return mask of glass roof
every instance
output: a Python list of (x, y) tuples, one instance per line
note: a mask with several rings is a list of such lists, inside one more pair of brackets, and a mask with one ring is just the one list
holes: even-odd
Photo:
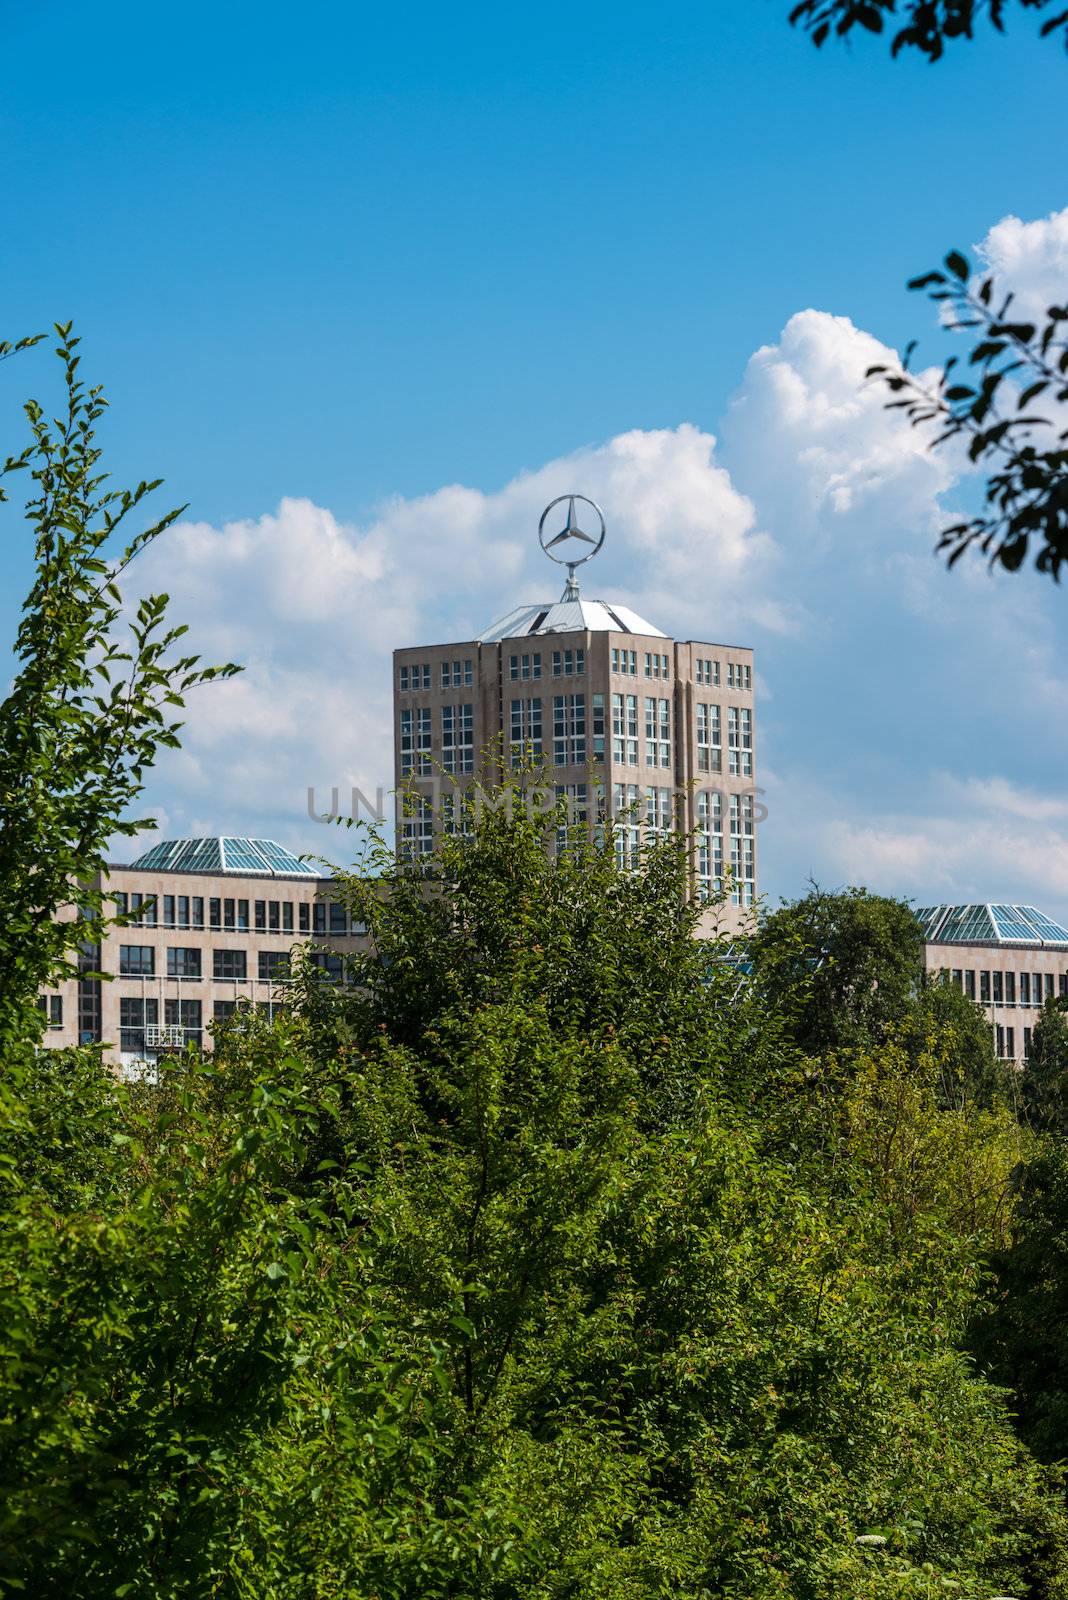
[(917, 908), (915, 914), (923, 927), (925, 940), (935, 943), (977, 943), (1038, 945), (1051, 944), (1068, 946), (1068, 929), (1032, 906), (997, 904), (941, 905)]
[(316, 878), (321, 876), (319, 870), (272, 840), (242, 838), (227, 836), (215, 836), (206, 838), (164, 841), (154, 845), (131, 864), (134, 868), (169, 872), (255, 874), (294, 876)]

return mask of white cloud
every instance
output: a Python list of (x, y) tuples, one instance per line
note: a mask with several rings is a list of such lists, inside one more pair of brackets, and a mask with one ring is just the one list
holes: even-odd
[(810, 309), (791, 317), (778, 340), (753, 354), (717, 439), (697, 426), (631, 431), (519, 474), (497, 491), (453, 484), (416, 499), (394, 498), (356, 525), (305, 499), (284, 499), (274, 513), (225, 525), (183, 524), (145, 557), (139, 583), (171, 592), (176, 618), (191, 621), (194, 645), (210, 658), (243, 660), (245, 674), (195, 696), (182, 753), (164, 758), (149, 797), (165, 807), (169, 831), (265, 831), (298, 848), (347, 850), (305, 815), (308, 786), (325, 806), (332, 785), (373, 792), (392, 783), (391, 650), (400, 644), (472, 638), (517, 604), (556, 596), (563, 578), (537, 550), (537, 517), (554, 496), (576, 488), (603, 504), (610, 531), (604, 552), (583, 575), (585, 593), (630, 604), (669, 633), (755, 644), (761, 697), (758, 760), (772, 813), (763, 831), (764, 884), (773, 892), (798, 893), (810, 872), (825, 882), (846, 876), (923, 898), (1034, 899), (1060, 915), (1068, 905), (1068, 815), (1059, 800), (1068, 718), (1068, 646), (1060, 594), (1033, 576), (1008, 577), (966, 562), (950, 576), (932, 550), (960, 464), (885, 410), (886, 391), (863, 380), (866, 368), (896, 354), (846, 318)]
[(1068, 304), (1068, 211), (1067, 207), (1042, 219), (1026, 222), (1013, 215), (1006, 216), (992, 228), (977, 247), (981, 260), (996, 276), (1002, 289), (1012, 288), (1015, 294), (1014, 311), (1030, 319), (1042, 318), (1050, 304)]

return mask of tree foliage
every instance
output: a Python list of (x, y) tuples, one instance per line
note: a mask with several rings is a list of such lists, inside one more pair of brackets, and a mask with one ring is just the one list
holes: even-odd
[(937, 428), (933, 449), (954, 441), (967, 442), (968, 460), (986, 466), (985, 510), (945, 527), (938, 547), (947, 551), (950, 567), (974, 544), (1003, 568), (1014, 572), (1025, 562), (1034, 541), (1036, 569), (1057, 579), (1068, 556), (1068, 432), (1063, 413), (1043, 416), (1037, 405), (1068, 405), (1068, 304), (1050, 306), (1041, 325), (1019, 319), (1012, 314), (1013, 294), (998, 295), (992, 276), (973, 283), (969, 262), (957, 251), (947, 255), (944, 270), (928, 272), (910, 283), (944, 308), (952, 332), (980, 330), (967, 359), (968, 373), (960, 371), (958, 358), (950, 357), (933, 387), (909, 370), (909, 351), (901, 370), (875, 364), (867, 373), (884, 381), (895, 396), (888, 408), (901, 409), (912, 425)]
[[(184, 696), (201, 683), (236, 672), (234, 666), (204, 667), (180, 650), (185, 627), (168, 624), (166, 594), (145, 596), (126, 617), (118, 581), (137, 556), (175, 521), (183, 508), (173, 509), (129, 537), (127, 531), (159, 480), (124, 490), (110, 488), (95, 433), (107, 403), (99, 386), (86, 386), (79, 373), (78, 341), (69, 324), (56, 327), (55, 351), (64, 372), (64, 404), (55, 420), (36, 399), (24, 406), (32, 439), (0, 467), (0, 496), (13, 475), (27, 473), (33, 486), (25, 511), (33, 542), (34, 580), (24, 604), (15, 647), (18, 670), (0, 709), (0, 1049), (10, 1051), (39, 1037), (36, 992), (70, 968), (70, 954), (86, 935), (78, 920), (102, 916), (103, 908), (91, 879), (103, 868), (108, 840), (146, 826), (129, 813), (159, 747), (175, 746)], [(0, 354), (13, 354), (39, 341), (32, 339), (0, 347)]]
[(790, 22), (803, 28), (818, 48), (832, 38), (847, 38), (856, 30), (876, 35), (888, 34), (893, 57), (906, 50), (917, 50), (933, 63), (941, 59), (948, 45), (974, 39), (976, 24), (984, 20), (999, 33), (1004, 32), (1007, 14), (1016, 10), (1042, 14), (1039, 32), (1043, 39), (1060, 35), (1068, 45), (1068, 9), (1058, 5), (1058, 0), (973, 0), (900, 0), (828, 0), (800, 0), (790, 10)]

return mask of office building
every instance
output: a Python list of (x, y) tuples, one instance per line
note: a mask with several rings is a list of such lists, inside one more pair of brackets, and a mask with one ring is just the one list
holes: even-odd
[(925, 964), (928, 972), (944, 973), (984, 1009), (993, 1030), (998, 1056), (1022, 1063), (1030, 1053), (1031, 1033), (1040, 1009), (1047, 999), (1068, 997), (1068, 929), (1031, 906), (994, 904), (924, 906), (915, 910), (925, 934)]
[(192, 1043), (210, 1049), (212, 1024), (232, 1014), (243, 1002), (270, 1016), (285, 1000), (285, 968), (293, 945), (308, 943), (314, 960), (332, 976), (340, 976), (344, 954), (365, 946), (363, 926), (353, 923), (328, 878), (271, 840), (215, 837), (159, 842), (129, 865), (114, 865), (94, 884), (129, 920), (126, 926), (106, 928), (101, 939), (93, 923), (86, 920), (80, 959), (82, 973), (39, 997), (46, 1020), (45, 1044), (56, 1046), (102, 1041), (115, 1064), (136, 1073), (164, 1052)]
[(540, 531), (543, 550), (569, 570), (562, 598), (518, 606), (474, 639), (407, 647), (394, 652), (395, 752), (398, 848), (412, 858), (432, 850), (436, 834), (458, 825), (459, 796), (473, 784), (494, 784), (494, 751), (519, 768), (528, 758), (544, 763), (574, 822), (594, 823), (605, 814), (623, 818), (616, 841), (622, 865), (635, 859), (641, 836), (675, 826), (694, 835), (694, 891), (708, 897), (727, 891), (720, 925), (737, 932), (749, 922), (757, 891), (755, 735), (752, 649), (709, 641), (671, 639), (655, 624), (626, 606), (581, 596), (575, 573), (604, 543), (604, 522), (598, 507), (580, 496), (565, 496), (545, 510)]

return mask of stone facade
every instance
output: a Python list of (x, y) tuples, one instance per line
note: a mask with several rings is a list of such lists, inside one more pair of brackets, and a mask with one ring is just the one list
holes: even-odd
[(142, 1060), (152, 1061), (160, 1050), (190, 1040), (211, 1049), (211, 1024), (242, 1001), (267, 1012), (284, 1003), (285, 985), (274, 972), (296, 943), (311, 946), (319, 963), (336, 973), (341, 955), (365, 947), (364, 929), (355, 925), (332, 893), (331, 882), (316, 876), (163, 871), (116, 865), (97, 883), (120, 909), (142, 911), (131, 925), (107, 928), (102, 941), (86, 940), (81, 961), (84, 970), (104, 977), (71, 979), (40, 997), (47, 1021), (44, 1043), (53, 1047), (100, 1040), (116, 1065), (131, 1070)]
[[(493, 751), (523, 748), (547, 764), (554, 788), (566, 793), (576, 821), (637, 808), (617, 844), (625, 856), (640, 830), (672, 824), (695, 835), (694, 880), (710, 894), (725, 886), (728, 896), (718, 920), (729, 931), (741, 931), (750, 921), (757, 890), (756, 823), (761, 815), (756, 787), (753, 652), (748, 648), (670, 639), (656, 631), (625, 631), (603, 626), (606, 613), (620, 621), (620, 608), (577, 602), (545, 608), (539, 615), (551, 624), (560, 613), (598, 625), (540, 631), (538, 608), (522, 611), (523, 632), (491, 631), (492, 636), (453, 644), (405, 648), (394, 653), (395, 751), (399, 845), (414, 856), (424, 852), (447, 821), (452, 797), (472, 783), (493, 784)], [(400, 795), (407, 786), (416, 798), (407, 815)]]

